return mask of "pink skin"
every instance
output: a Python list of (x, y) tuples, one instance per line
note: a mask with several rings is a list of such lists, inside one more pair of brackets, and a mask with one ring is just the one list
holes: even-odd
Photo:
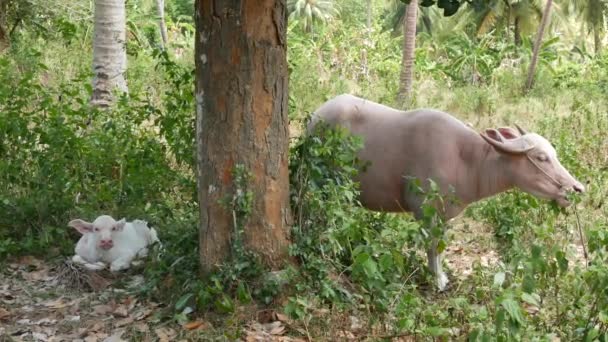
[[(318, 121), (323, 121), (334, 126), (340, 126), (363, 138), (365, 146), (358, 152), (358, 157), (369, 166), (356, 177), (361, 186), (360, 200), (363, 206), (371, 210), (387, 212), (412, 212), (416, 218), (422, 218), (422, 199), (419, 193), (407, 190), (405, 176), (424, 181), (431, 179), (437, 183), (442, 195), (454, 195), (456, 201), (448, 201), (437, 207), (444, 220), (448, 220), (458, 215), (470, 204), (513, 188), (518, 188), (540, 198), (553, 199), (564, 208), (571, 204), (567, 198), (568, 192), (584, 192), (584, 186), (571, 175), (559, 162), (555, 150), (547, 140), (540, 135), (510, 128), (489, 129), (479, 133), (447, 113), (430, 109), (418, 109), (405, 112), (345, 93), (328, 101), (316, 110), (308, 128), (309, 135)], [(441, 269), (441, 259), (437, 249), (437, 239), (433, 239), (427, 252), (430, 270), (436, 274), (438, 288), (444, 290), (448, 279)], [(422, 187), (429, 187), (425, 181)], [(454, 189), (455, 193), (451, 194), (449, 189)]]

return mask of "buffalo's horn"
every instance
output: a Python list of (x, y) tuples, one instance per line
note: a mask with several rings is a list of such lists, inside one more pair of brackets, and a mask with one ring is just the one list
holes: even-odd
[(521, 135), (524, 135), (528, 133), (527, 131), (522, 128), (517, 124), (515, 122), (515, 125)]

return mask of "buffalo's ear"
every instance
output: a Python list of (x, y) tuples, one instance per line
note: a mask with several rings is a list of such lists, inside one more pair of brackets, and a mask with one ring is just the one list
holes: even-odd
[(115, 227), (117, 231), (121, 231), (123, 230), (126, 223), (125, 217), (116, 223)]
[(530, 144), (524, 139), (520, 137), (513, 139), (507, 139), (502, 136), (500, 132), (494, 129), (486, 129), (485, 133), (480, 133), (481, 137), (490, 144), (499, 152), (513, 154), (523, 154), (529, 151), (535, 147)]
[(85, 235), (83, 234), (89, 233), (93, 231), (93, 224), (80, 219), (76, 219), (69, 222), (68, 225), (69, 226), (74, 228), (82, 234)]
[(508, 127), (501, 127), (497, 129), (502, 136), (504, 138), (509, 139), (507, 140), (519, 138), (521, 136), (515, 129)]

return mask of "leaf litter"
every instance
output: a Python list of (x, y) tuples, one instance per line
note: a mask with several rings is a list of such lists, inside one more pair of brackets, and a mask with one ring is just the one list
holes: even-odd
[[(68, 261), (60, 265), (52, 265), (34, 257), (26, 256), (11, 261), (5, 270), (0, 271), (0, 341), (4, 341), (6, 336), (10, 341), (47, 341), (116, 342), (129, 340), (128, 336), (129, 330), (142, 335), (150, 335), (152, 330), (148, 321), (155, 312), (161, 309), (158, 304), (140, 300), (128, 294), (128, 289), (113, 288), (114, 281), (117, 276), (80, 270)], [(121, 275), (135, 284), (132, 278), (141, 277), (136, 275), (132, 276), (128, 274)]]
[[(4, 341), (7, 336), (9, 341), (32, 341), (57, 342), (66, 341), (89, 342), (116, 342), (133, 340), (166, 342), (173, 341), (188, 341), (187, 337), (196, 337), (213, 330), (212, 324), (204, 319), (192, 317), (187, 322), (180, 325), (172, 320), (163, 322), (157, 317), (164, 306), (145, 300), (139, 299), (129, 294), (129, 290), (140, 288), (145, 279), (140, 275), (131, 275), (127, 273), (117, 276), (104, 271), (96, 273), (80, 269), (68, 260), (58, 266), (30, 256), (26, 256), (10, 262), (7, 268), (0, 271), (0, 341)], [(291, 327), (293, 323), (284, 315), (271, 310), (255, 317), (251, 317), (243, 323), (239, 341), (264, 341), (297, 342), (306, 340), (288, 336), (289, 331), (300, 331)], [(118, 277), (122, 277), (120, 285), (115, 281)]]

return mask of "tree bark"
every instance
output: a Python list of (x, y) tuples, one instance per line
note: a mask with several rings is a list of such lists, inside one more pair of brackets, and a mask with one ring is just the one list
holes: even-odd
[(372, 0), (367, 0), (367, 18), (366, 16), (367, 21), (367, 25), (368, 35), (371, 31), (372, 27), (372, 17), (373, 13), (372, 6)]
[(514, 29), (513, 33), (514, 37), (514, 44), (517, 46), (521, 46), (522, 41), (521, 36), (520, 28), (519, 19), (517, 16), (514, 21)]
[(538, 56), (544, 33), (546, 27), (551, 13), (552, 0), (547, 0), (547, 1), (538, 30), (534, 45), (532, 57), (529, 68), (528, 73), (526, 84), (524, 91), (527, 92), (531, 89), (534, 81), (535, 70), (538, 60)]
[(125, 0), (95, 0), (94, 29), (93, 58), (93, 70), (94, 74), (93, 85), (93, 91), (91, 103), (98, 106), (105, 107), (109, 106), (113, 101), (113, 91), (117, 89), (122, 92), (129, 92), (124, 74), (126, 73), (127, 64), (126, 47), (126, 21)]
[(236, 165), (241, 164), (254, 175), (249, 185), (253, 195), (252, 212), (244, 228), (244, 244), (247, 249), (258, 254), (264, 263), (272, 269), (278, 269), (287, 260), (291, 214), (289, 204), (288, 154), (288, 79), (286, 55), (286, 27), (287, 17), (285, 0), (197, 0), (195, 16), (196, 26), (195, 52), (196, 68), (198, 182), (200, 213), (200, 254), (202, 271), (207, 274), (230, 257), (230, 245), (234, 230), (232, 214), (218, 202), (232, 195), (234, 189), (231, 173)]
[(418, 4), (418, 0), (411, 0), (406, 9), (406, 14), (404, 22), (404, 34), (402, 60), (402, 69), (400, 79), (400, 88), (397, 101), (406, 110), (410, 103), (413, 84), (414, 72), (415, 47), (417, 16)]
[(600, 54), (602, 46), (601, 41), (600, 29), (597, 24), (593, 26), (594, 44), (594, 51), (596, 56)]
[(10, 46), (10, 41), (6, 26), (6, 11), (8, 7), (8, 1), (6, 0), (0, 0), (0, 53), (1, 53), (7, 48)]
[(159, 27), (161, 35), (163, 50), (167, 44), (168, 40), (168, 35), (166, 26), (165, 22), (164, 9), (164, 0), (156, 0), (157, 9), (159, 18)]

